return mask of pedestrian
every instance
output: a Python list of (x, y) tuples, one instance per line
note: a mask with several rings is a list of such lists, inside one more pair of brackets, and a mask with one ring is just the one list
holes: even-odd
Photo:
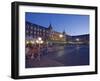
[(34, 59), (34, 45), (31, 49), (31, 59)]
[(30, 58), (29, 57), (29, 48), (30, 47), (26, 46), (25, 51), (26, 59)]

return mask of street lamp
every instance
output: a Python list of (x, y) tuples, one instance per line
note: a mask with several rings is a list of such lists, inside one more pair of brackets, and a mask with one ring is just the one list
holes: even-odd
[(80, 39), (78, 38), (76, 38), (76, 44), (79, 44)]
[(43, 44), (44, 40), (43, 42), (42, 38), (38, 38), (36, 41), (37, 44)]
[(43, 39), (40, 37), (38, 37), (38, 40), (41, 41)]
[(64, 36), (61, 34), (58, 36), (61, 38)]
[(80, 39), (78, 38), (76, 38), (77, 43)]
[(61, 43), (63, 36), (61, 33), (59, 36), (60, 37), (60, 41), (59, 42)]
[(32, 45), (33, 44), (36, 43), (34, 41), (30, 41)]
[(29, 41), (26, 41), (26, 44), (29, 44)]
[(40, 43), (41, 44), (44, 42), (41, 40)]
[(38, 39), (37, 41), (36, 39), (36, 43), (39, 43)]
[(38, 54), (39, 52), (39, 57), (38, 57), (40, 61), (40, 44), (44, 44), (42, 43), (44, 42), (41, 37), (38, 37), (38, 39), (36, 41), (37, 44), (39, 44), (39, 50)]

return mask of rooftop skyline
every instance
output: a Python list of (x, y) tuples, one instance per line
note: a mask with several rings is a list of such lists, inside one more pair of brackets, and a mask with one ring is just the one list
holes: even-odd
[(25, 21), (26, 21), (36, 24), (46, 27), (49, 27), (50, 23), (52, 25), (53, 29), (54, 30), (59, 32), (63, 32), (65, 29), (66, 34), (71, 35), (78, 35), (89, 34), (89, 16), (87, 15), (80, 15), (66, 14), (53, 14), (49, 13), (51, 14), (47, 13), (35, 13), (31, 12), (33, 13), (29, 12), (26, 12), (25, 15)]

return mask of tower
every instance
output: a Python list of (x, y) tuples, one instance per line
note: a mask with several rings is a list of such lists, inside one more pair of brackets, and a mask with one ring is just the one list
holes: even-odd
[(51, 40), (52, 40), (53, 34), (53, 28), (51, 24), (51, 22), (48, 27), (48, 31), (49, 35), (48, 39)]
[(48, 28), (50, 30), (52, 30), (53, 29), (51, 23), (50, 24)]
[(65, 29), (62, 33), (65, 37), (66, 34)]
[(64, 38), (63, 38), (65, 42), (66, 40), (66, 34), (65, 29), (62, 33)]

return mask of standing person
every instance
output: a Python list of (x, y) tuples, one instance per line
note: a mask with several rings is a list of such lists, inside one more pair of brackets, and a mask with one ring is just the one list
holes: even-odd
[(34, 59), (34, 46), (31, 46), (30, 50), (31, 54), (31, 59)]
[(41, 54), (40, 51), (41, 53), (41, 48), (39, 44), (36, 48), (37, 48), (37, 59), (40, 60), (40, 56)]
[(27, 44), (25, 50), (26, 59), (30, 58), (29, 57), (29, 48)]
[(34, 46), (34, 58), (37, 58), (38, 54), (37, 46)]

